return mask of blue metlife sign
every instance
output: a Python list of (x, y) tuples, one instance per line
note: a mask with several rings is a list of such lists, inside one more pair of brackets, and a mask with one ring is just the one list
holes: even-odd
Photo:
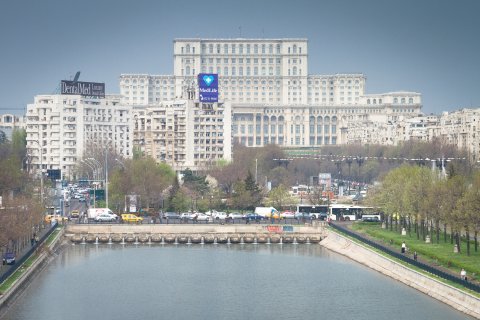
[(208, 74), (202, 73), (198, 75), (199, 95), (199, 102), (218, 102), (218, 74)]

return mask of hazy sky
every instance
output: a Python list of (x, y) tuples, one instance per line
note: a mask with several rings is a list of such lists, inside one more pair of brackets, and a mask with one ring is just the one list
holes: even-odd
[(425, 114), (480, 106), (480, 0), (332, 0), (328, 1), (314, 0), (285, 1), (281, 0), (220, 0), (205, 1), (193, 0), (159, 1), (149, 0), (0, 0), (0, 113), (24, 114), (27, 103), (32, 103), (35, 95), (56, 93), (61, 79), (72, 79), (76, 71), (81, 71), (80, 81), (105, 82), (107, 93), (119, 93), (118, 78), (123, 73), (173, 74), (173, 39), (190, 37), (201, 38), (235, 38), (240, 36), (244, 38), (309, 38), (309, 74), (363, 73), (367, 76), (366, 93), (379, 93), (404, 90), (422, 93)]

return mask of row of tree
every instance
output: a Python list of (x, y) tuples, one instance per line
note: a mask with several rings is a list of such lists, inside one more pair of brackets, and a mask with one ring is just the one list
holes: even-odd
[[(249, 210), (262, 204), (280, 208), (295, 205), (295, 199), (288, 194), (290, 186), (298, 184), (309, 185), (312, 176), (318, 177), (318, 173), (331, 173), (333, 178), (367, 183), (375, 181), (390, 170), (397, 167), (409, 159), (417, 159), (409, 162), (431, 168), (430, 158), (454, 158), (459, 160), (449, 162), (447, 168), (450, 175), (459, 174), (468, 175), (472, 169), (464, 153), (451, 146), (446, 146), (435, 141), (430, 143), (416, 142), (408, 142), (400, 146), (391, 147), (383, 146), (360, 146), (356, 145), (338, 146), (330, 146), (316, 150), (303, 150), (302, 152), (312, 151), (304, 158), (295, 158), (290, 156), (291, 152), (274, 145), (270, 145), (260, 148), (250, 148), (239, 145), (234, 145), (233, 162), (222, 161), (202, 172), (193, 172), (188, 169), (182, 172), (182, 181), (178, 181), (174, 172), (164, 164), (158, 164), (153, 160), (145, 157), (139, 153), (135, 153), (133, 159), (122, 160), (122, 165), (115, 161), (115, 155), (109, 155), (110, 188), (111, 202), (117, 211), (126, 205), (126, 195), (136, 194), (141, 199), (142, 207), (175, 211), (221, 209), (234, 208), (240, 210)], [(321, 194), (312, 201), (321, 204)], [(267, 181), (273, 189), (267, 194)]]
[(38, 189), (36, 187), (26, 169), (26, 151), (25, 130), (14, 130), (10, 141), (2, 131), (0, 134), (0, 195), (1, 199), (0, 208), (0, 253), (9, 250), (17, 252), (30, 243), (30, 240), (43, 224), (43, 212), (40, 202)]
[(404, 165), (389, 172), (378, 186), (374, 189), (369, 201), (373, 205), (383, 208), (387, 224), (390, 229), (396, 228), (400, 230), (404, 227), (409, 233), (416, 232), (417, 238), (421, 237), (425, 240), (428, 235), (434, 241), (439, 242), (443, 230), (443, 241), (448, 241), (448, 234), (450, 234), (450, 241), (456, 244), (461, 251), (461, 234), (465, 235), (468, 255), (470, 254), (470, 243), (472, 232), (476, 251), (478, 250), (477, 236), (480, 229), (480, 171), (476, 170), (471, 176), (457, 174), (443, 175), (426, 167), (410, 165)]

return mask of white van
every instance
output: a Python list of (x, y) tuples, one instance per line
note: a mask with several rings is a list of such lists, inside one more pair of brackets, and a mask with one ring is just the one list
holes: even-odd
[(264, 217), (271, 217), (272, 213), (278, 215), (278, 210), (277, 210), (273, 207), (256, 207), (255, 210), (255, 214), (257, 214)]
[(89, 208), (87, 212), (87, 215), (88, 219), (94, 219), (99, 215), (105, 213), (111, 214), (112, 215), (116, 215), (108, 208)]

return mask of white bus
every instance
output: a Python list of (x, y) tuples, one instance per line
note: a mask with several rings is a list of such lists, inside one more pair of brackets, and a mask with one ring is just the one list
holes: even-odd
[(296, 217), (300, 217), (314, 219), (326, 220), (328, 216), (328, 205), (308, 205), (300, 204), (298, 205), (297, 206)]
[(343, 204), (332, 204), (329, 209), (329, 220), (346, 221), (353, 221), (357, 220), (368, 221), (381, 221), (381, 215), (376, 208), (363, 206)]

